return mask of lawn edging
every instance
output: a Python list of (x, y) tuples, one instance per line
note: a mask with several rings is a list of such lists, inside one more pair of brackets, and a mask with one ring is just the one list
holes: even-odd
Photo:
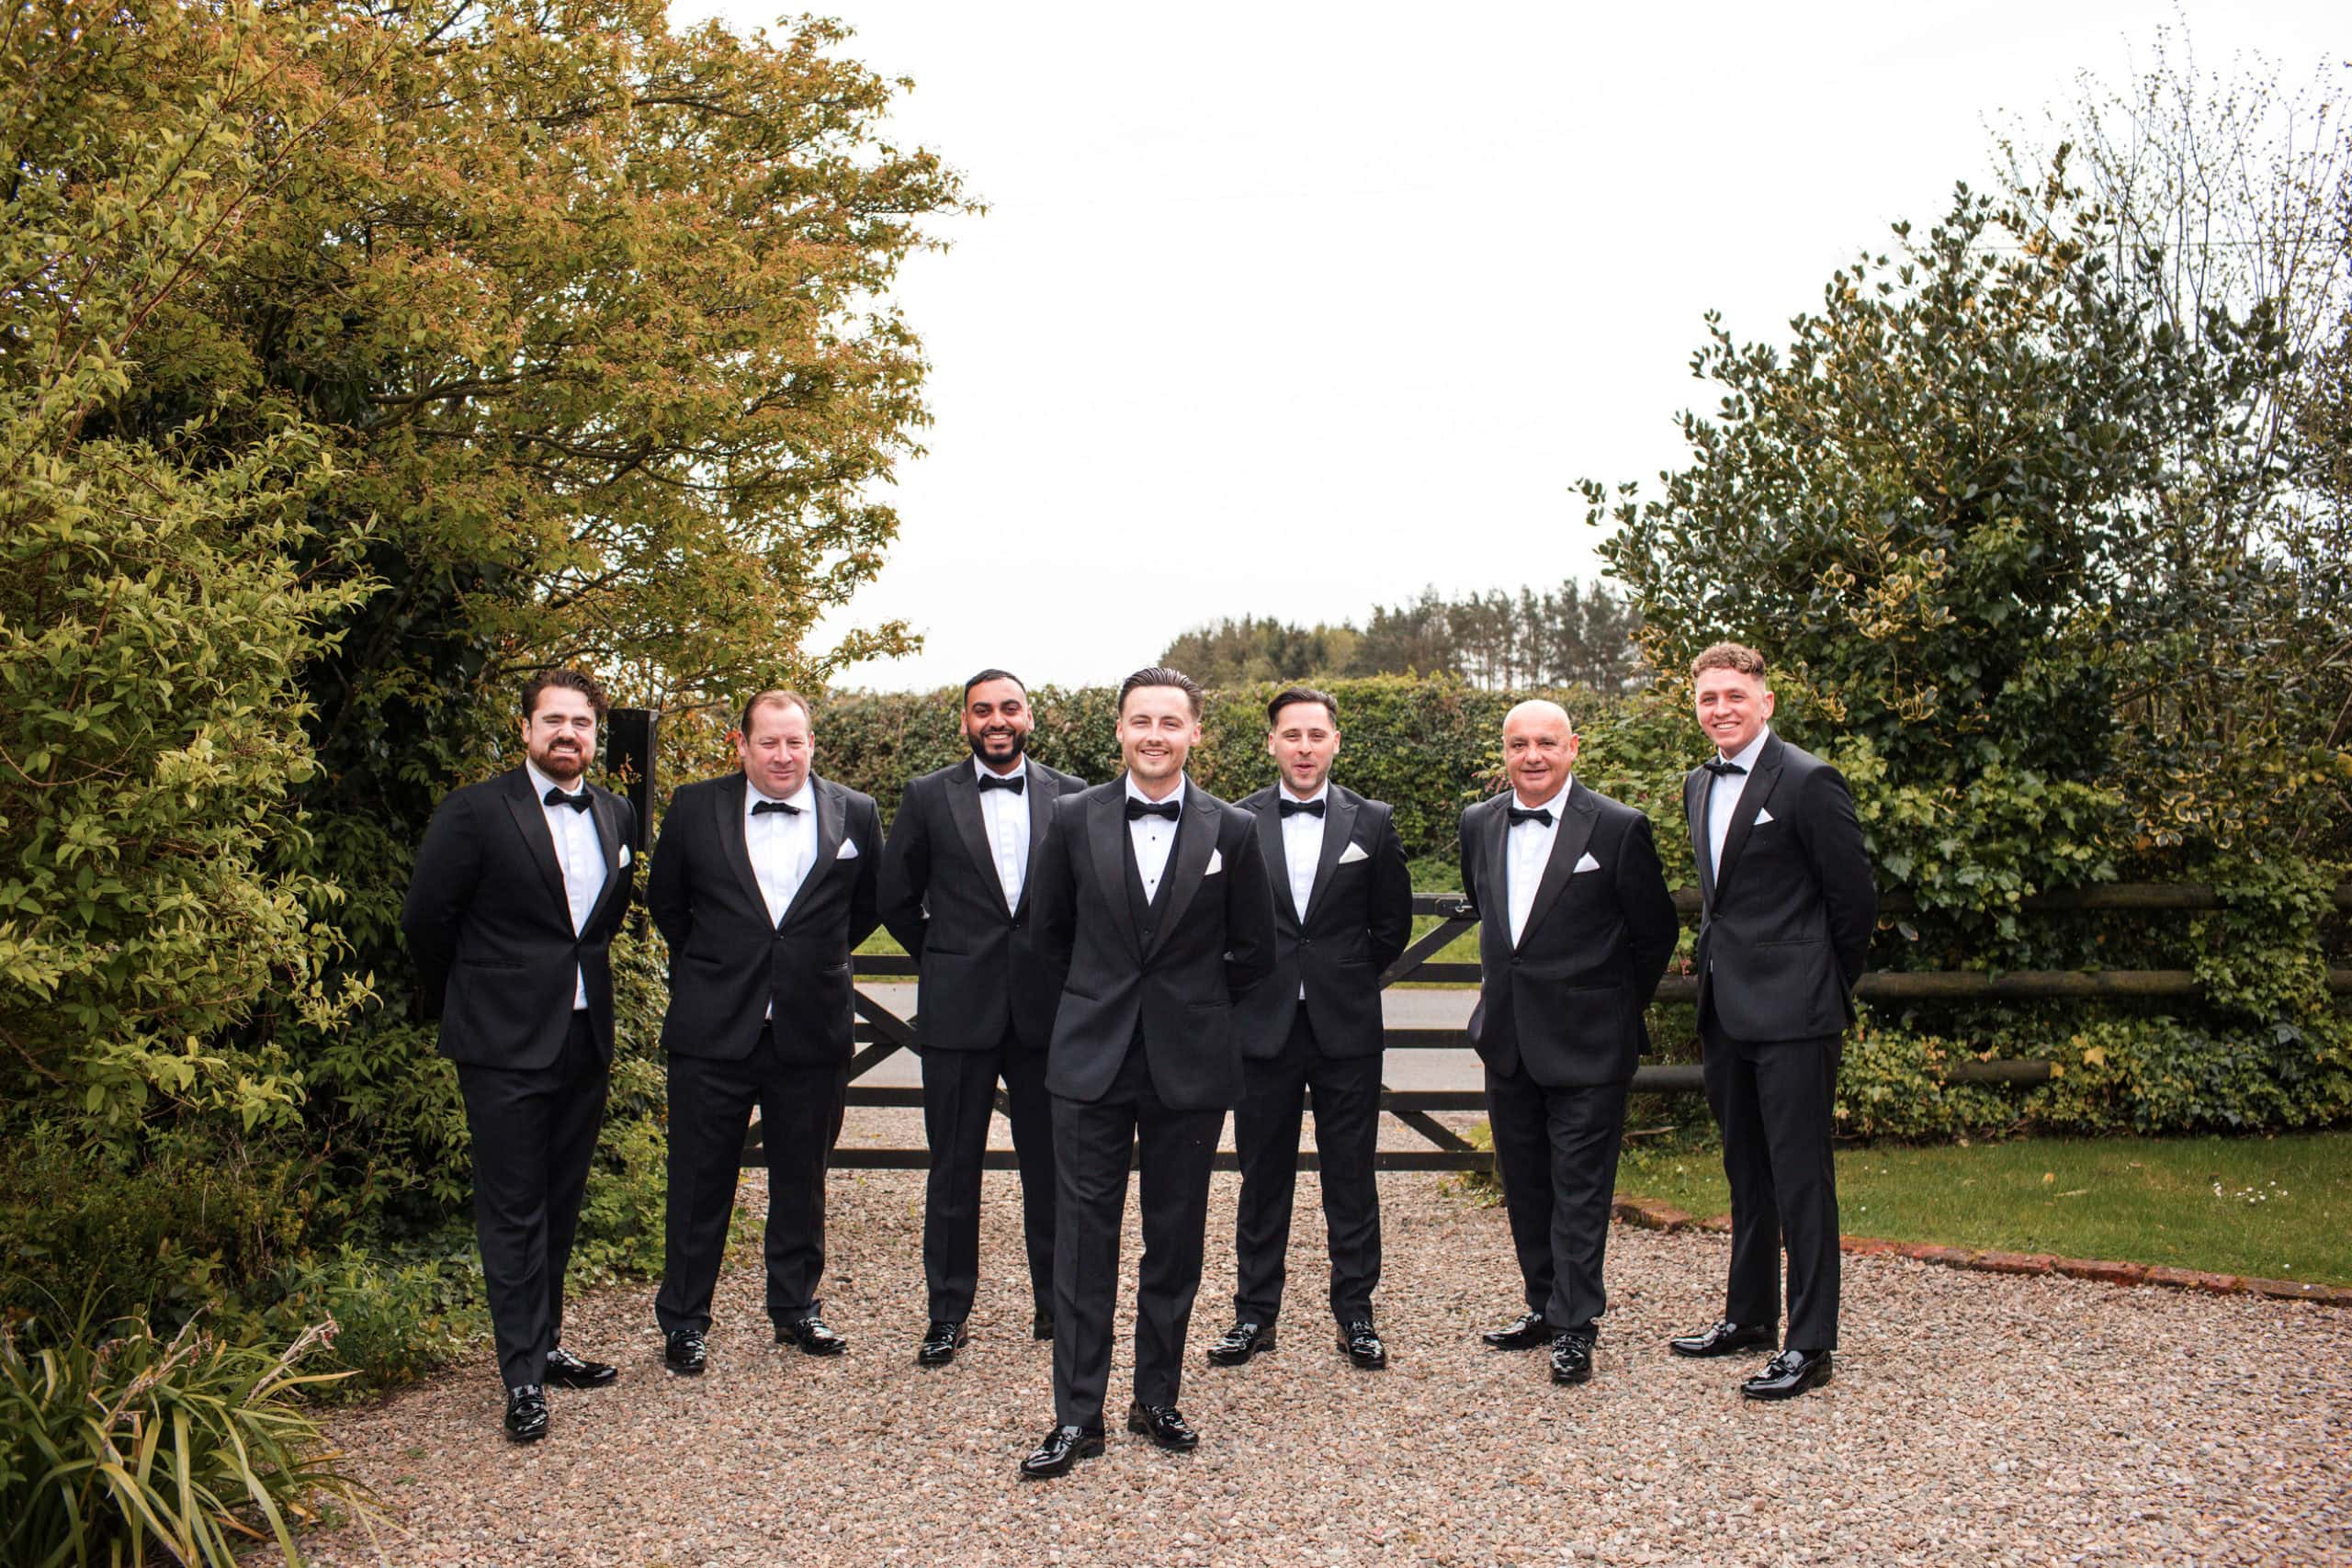
[[(2227, 1295), (2254, 1295), (2272, 1299), (2311, 1302), (2352, 1310), (2352, 1286), (2330, 1286), (2119, 1261), (2086, 1259), (1846, 1235), (1840, 1237), (1841, 1250), (1856, 1255), (1896, 1257), (1949, 1268), (2013, 1275), (2055, 1275), (2115, 1285), (2145, 1285)], [(1628, 1226), (1668, 1233), (1685, 1231), (1728, 1233), (1729, 1216), (1702, 1219), (1667, 1204), (1647, 1200), (1620, 1198), (1612, 1203), (1612, 1218)]]

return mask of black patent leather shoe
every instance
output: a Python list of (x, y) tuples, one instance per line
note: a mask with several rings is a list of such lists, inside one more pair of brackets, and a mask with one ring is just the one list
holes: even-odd
[(1197, 1446), (1200, 1437), (1174, 1406), (1147, 1405), (1138, 1402), (1131, 1404), (1126, 1423), (1128, 1431), (1148, 1437), (1156, 1447), (1170, 1451), (1190, 1451)]
[(1032, 1333), (1034, 1341), (1047, 1342), (1054, 1339), (1056, 1325), (1055, 1315), (1050, 1309), (1039, 1308), (1033, 1314)]
[(968, 1335), (963, 1323), (934, 1320), (929, 1325), (916, 1355), (916, 1365), (926, 1368), (944, 1367), (952, 1363), (957, 1351), (968, 1343)]
[(1593, 1372), (1593, 1340), (1590, 1337), (1564, 1331), (1554, 1337), (1549, 1357), (1551, 1380), (1556, 1384), (1566, 1385), (1579, 1384), (1589, 1381)]
[(1502, 1328), (1483, 1333), (1480, 1337), (1488, 1347), (1504, 1350), (1519, 1350), (1541, 1348), (1550, 1343), (1555, 1332), (1540, 1313), (1529, 1312)]
[(1205, 1353), (1211, 1366), (1234, 1367), (1244, 1365), (1257, 1355), (1270, 1352), (1276, 1348), (1276, 1335), (1272, 1325), (1249, 1322), (1237, 1322)]
[(1022, 1478), (1035, 1480), (1056, 1478), (1067, 1473), (1080, 1460), (1097, 1457), (1104, 1451), (1104, 1437), (1101, 1428), (1061, 1425), (1048, 1431), (1037, 1449), (1021, 1461), (1017, 1471)]
[(669, 1371), (679, 1375), (698, 1375), (706, 1371), (707, 1356), (705, 1337), (701, 1331), (687, 1329), (672, 1332), (666, 1336), (663, 1360)]
[(590, 1389), (605, 1387), (616, 1381), (618, 1370), (615, 1365), (584, 1359), (559, 1347), (550, 1352), (547, 1359), (545, 1381), (548, 1384), (572, 1389)]
[(1739, 1390), (1745, 1397), (1757, 1400), (1781, 1400), (1792, 1398), (1831, 1381), (1833, 1358), (1831, 1352), (1788, 1349), (1770, 1359), (1762, 1372), (1743, 1382)]
[(510, 1388), (503, 1420), (504, 1429), (510, 1439), (519, 1443), (540, 1440), (547, 1436), (549, 1425), (549, 1415), (542, 1385), (532, 1384)]
[(1724, 1319), (1697, 1334), (1674, 1337), (1668, 1340), (1669, 1349), (1678, 1356), (1692, 1358), (1713, 1358), (1755, 1348), (1770, 1349), (1775, 1346), (1777, 1335), (1773, 1325), (1740, 1325)]
[(808, 1316), (775, 1325), (776, 1343), (795, 1345), (807, 1354), (820, 1356), (838, 1355), (846, 1349), (846, 1339), (828, 1327), (818, 1315), (811, 1313)]
[(1381, 1370), (1388, 1365), (1387, 1351), (1371, 1319), (1361, 1319), (1340, 1325), (1337, 1343), (1356, 1368), (1366, 1370)]

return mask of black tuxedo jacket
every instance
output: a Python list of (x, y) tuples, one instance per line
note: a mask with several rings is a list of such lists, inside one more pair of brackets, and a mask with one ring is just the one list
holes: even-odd
[(1710, 864), (1707, 807), (1712, 774), (1702, 766), (1686, 774), (1683, 794), (1704, 905), (1698, 950), (1701, 1018), (1712, 1008), (1722, 1028), (1735, 1039), (1759, 1043), (1839, 1035), (1853, 1018), (1852, 991), (1866, 964), (1878, 905), (1874, 877), (1848, 785), (1835, 768), (1773, 734), (1765, 740), (1727, 829), (1721, 868)]
[(1012, 1032), (1021, 1045), (1043, 1051), (1049, 1043), (1062, 978), (1037, 952), (1032, 918), (1033, 893), (1059, 795), (1086, 789), (1085, 781), (1027, 761), (1023, 798), (1030, 826), (1028, 861), (1019, 907), (1008, 910), (989, 843), (974, 767), (968, 759), (916, 778), (907, 785), (881, 861), (881, 921), (920, 965), (920, 1010), (913, 1022), (917, 1050), (993, 1050)]
[(1275, 921), (1253, 817), (1186, 783), (1185, 806), (1157, 898), (1146, 907), (1129, 841), (1124, 777), (1058, 799), (1045, 852), (1031, 884), (1040, 953), (1065, 976), (1056, 1013), (1046, 1082), (1051, 1093), (1078, 1101), (1095, 1101), (1108, 1092), (1131, 1044), (1140, 1040), (1158, 1098), (1174, 1111), (1230, 1108), (1242, 1097), (1243, 1075), (1233, 1004), (1272, 968)]
[[(1481, 1057), (1501, 1073), (1520, 1071), (1548, 1089), (1629, 1082), (1648, 1043), (1644, 1017), (1677, 942), (1679, 922), (1645, 815), (1573, 781), (1521, 939), (1515, 947), (1510, 938), (1507, 842), (1509, 791), (1478, 803), (1464, 812), (1459, 828), (1462, 874), (1466, 899), (1480, 916), (1481, 994), (1468, 1030)], [(1574, 869), (1589, 854), (1598, 869)]]
[(608, 1061), (613, 1051), (614, 1018), (609, 944), (632, 896), (635, 868), (627, 847), (635, 836), (634, 808), (627, 799), (589, 782), (585, 786), (606, 870), (602, 896), (576, 937), (545, 807), (520, 766), (447, 795), (431, 819), (414, 863), (401, 923), (421, 976), (428, 1014), (440, 1019), (440, 1050), (458, 1063), (512, 1069), (542, 1069), (557, 1060), (571, 1023), (576, 976), (584, 979), (591, 1025), (599, 1050)]
[[(1379, 976), (1404, 949), (1410, 935), (1412, 890), (1408, 864), (1388, 804), (1365, 798), (1333, 783), (1329, 788), (1322, 844), (1305, 919), (1300, 919), (1293, 897), (1279, 811), (1280, 784), (1259, 791), (1238, 804), (1255, 816), (1276, 919), (1273, 971), (1241, 999), (1237, 1015), (1245, 1056), (1268, 1059), (1280, 1054), (1290, 1034), (1298, 1007), (1306, 1007), (1320, 1052), (1334, 1058), (1379, 1055), (1385, 1044)], [(1351, 844), (1362, 853), (1341, 863)]]
[(817, 819), (816, 860), (780, 921), (772, 924), (748, 853), (744, 828), (746, 778), (740, 772), (678, 788), (662, 825), (647, 886), (647, 904), (671, 951), (671, 996), (662, 1043), (673, 1055), (739, 1061), (752, 1051), (771, 1006), (775, 1043), (785, 1061), (811, 1064), (848, 1060), (853, 1051), (852, 952), (877, 925), (877, 887), (882, 845), (878, 812), (872, 797), (820, 778), (812, 779)]

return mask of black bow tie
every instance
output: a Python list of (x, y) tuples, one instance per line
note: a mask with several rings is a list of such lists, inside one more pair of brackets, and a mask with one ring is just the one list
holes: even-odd
[(1020, 794), (1025, 792), (1025, 774), (1001, 776), (984, 773), (978, 777), (978, 788), (982, 793), (996, 790), (1006, 790)]
[(1125, 800), (1125, 818), (1132, 822), (1148, 816), (1159, 818), (1172, 822), (1179, 819), (1181, 811), (1180, 803), (1174, 799), (1158, 803), (1153, 803), (1131, 796)]
[(1321, 798), (1306, 801), (1301, 801), (1284, 797), (1278, 801), (1279, 817), (1284, 818), (1302, 814), (1309, 815), (1320, 818), (1326, 815), (1326, 801)]
[(1509, 825), (1514, 827), (1522, 823), (1532, 822), (1547, 828), (1553, 824), (1553, 815), (1547, 807), (1528, 809), (1512, 806), (1508, 808)]
[(1748, 772), (1744, 766), (1718, 757), (1705, 760), (1702, 764), (1709, 773), (1718, 778), (1726, 776), (1744, 775)]
[(751, 808), (751, 815), (755, 818), (769, 813), (779, 813), (793, 816), (800, 815), (801, 809), (798, 806), (785, 802), (763, 799), (755, 802)]
[(591, 800), (584, 789), (569, 794), (559, 787), (550, 786), (543, 797), (545, 805), (568, 807), (576, 811), (586, 812), (591, 808)]

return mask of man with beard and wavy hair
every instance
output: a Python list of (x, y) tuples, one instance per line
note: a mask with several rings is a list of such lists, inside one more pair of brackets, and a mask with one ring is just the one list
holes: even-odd
[(524, 764), (449, 795), (435, 811), (416, 856), (401, 922), (422, 980), (428, 1013), (440, 1019), (440, 1050), (456, 1062), (471, 1140), (477, 1230), (500, 1370), (508, 1393), (504, 1428), (516, 1442), (543, 1438), (549, 1427), (545, 1385), (594, 1389), (614, 1382), (617, 1370), (561, 1348), (563, 1281), (604, 1109), (615, 1036), (609, 943), (630, 900), (635, 817), (630, 801), (585, 779), (607, 700), (592, 677), (565, 669), (536, 675), (521, 694)]
[(924, 1122), (932, 1163), (927, 1183), (923, 1247), (929, 1323), (915, 1359), (922, 1367), (947, 1366), (965, 1344), (978, 1279), (978, 1235), (982, 1169), (997, 1084), (1002, 1080), (1022, 1189), (1035, 1339), (1053, 1337), (1054, 1155), (1046, 1066), (1060, 980), (1037, 950), (1029, 886), (1059, 796), (1086, 788), (1084, 781), (1040, 764), (1024, 755), (1035, 721), (1024, 686), (1009, 671), (988, 668), (966, 682), (959, 723), (971, 757), (911, 780), (906, 787), (882, 856), (881, 919), (920, 968), (914, 1048), (922, 1062)]

